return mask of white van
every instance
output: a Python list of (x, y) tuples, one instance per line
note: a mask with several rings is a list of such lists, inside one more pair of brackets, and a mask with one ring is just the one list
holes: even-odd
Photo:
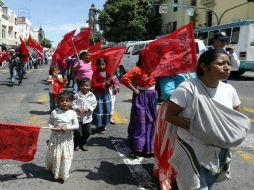
[(139, 58), (139, 54), (140, 50), (146, 47), (147, 47), (150, 42), (155, 41), (153, 40), (149, 40), (147, 41), (141, 41), (132, 43), (128, 43), (127, 45), (127, 49), (123, 57), (119, 68), (122, 69), (124, 69), (126, 72), (136, 65), (137, 62)]
[[(146, 41), (142, 41), (134, 43), (130, 43), (127, 47), (127, 49), (122, 59), (121, 63), (119, 67), (119, 72), (122, 74), (129, 71), (132, 67), (136, 66), (136, 64), (139, 58), (139, 54), (140, 50), (147, 47), (150, 42), (155, 41), (153, 40), (150, 40)], [(197, 54), (197, 55), (199, 58), (200, 54), (204, 52), (206, 48), (204, 43), (203, 40), (197, 39), (195, 39)]]

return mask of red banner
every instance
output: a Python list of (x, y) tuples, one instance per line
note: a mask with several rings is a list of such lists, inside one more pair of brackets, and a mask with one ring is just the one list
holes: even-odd
[(82, 31), (78, 34), (75, 36), (74, 36), (73, 40), (75, 47), (78, 53), (78, 51), (79, 51), (88, 49), (90, 45), (90, 41), (91, 29), (89, 28), (87, 29)]
[(21, 37), (20, 38), (20, 43), (21, 41), (20, 48), (20, 52), (23, 56), (28, 57), (29, 55), (29, 51), (25, 43)]
[(19, 124), (1, 123), (0, 124), (0, 159), (9, 159), (21, 161), (26, 162), (33, 160), (36, 152), (37, 150), (37, 143), (40, 130), (40, 127), (23, 125)]
[(0, 52), (0, 62), (7, 61), (8, 61), (8, 53), (6, 52)]
[(97, 70), (97, 66), (96, 62), (98, 58), (103, 57), (104, 57), (107, 63), (106, 70), (108, 73), (113, 74), (117, 71), (117, 69), (119, 66), (122, 58), (126, 50), (126, 47), (112, 47), (114, 48), (109, 48), (102, 50), (100, 50), (94, 53), (90, 54), (91, 56), (92, 67), (95, 72)]
[(102, 43), (104, 42), (100, 41), (98, 42), (94, 45), (89, 47), (88, 50), (88, 51), (92, 53), (100, 50), (102, 46)]
[(175, 75), (181, 73), (185, 73), (192, 72), (196, 71), (197, 59), (196, 49), (194, 37), (194, 30), (192, 24), (188, 24), (180, 28), (174, 32), (160, 39), (154, 41), (149, 44), (147, 48), (141, 51), (141, 53), (144, 58), (143, 66), (145, 70), (151, 77), (166, 76), (170, 76)]
[(27, 45), (37, 50), (42, 53), (43, 51), (43, 46), (34, 40), (32, 39), (31, 35), (29, 35), (28, 42), (27, 44), (29, 44)]
[(76, 53), (74, 45), (73, 40), (72, 38), (75, 32), (75, 30), (73, 30), (65, 35), (63, 39), (58, 45), (53, 56), (51, 66), (56, 65), (60, 66), (58, 67), (66, 68), (67, 66), (67, 64), (65, 60), (67, 57), (72, 55)]

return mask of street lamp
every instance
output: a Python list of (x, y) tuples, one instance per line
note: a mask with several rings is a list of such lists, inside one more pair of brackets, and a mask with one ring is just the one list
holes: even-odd
[(250, 2), (254, 2), (254, 0), (247, 0), (247, 2), (240, 4), (229, 9), (228, 9), (222, 13), (219, 19), (217, 17), (217, 25), (219, 25), (221, 21), (222, 18), (225, 14), (226, 13), (231, 10), (241, 6), (249, 3)]

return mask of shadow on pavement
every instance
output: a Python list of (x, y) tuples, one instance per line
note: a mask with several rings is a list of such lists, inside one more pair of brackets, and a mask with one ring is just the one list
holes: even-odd
[[(40, 111), (33, 110), (29, 111), (30, 114), (39, 115), (50, 115), (51, 113), (51, 111)], [(38, 104), (39, 104), (39, 103), (38, 102)]]
[(0, 174), (0, 181), (3, 182), (5, 181), (16, 180), (18, 177), (19, 176), (23, 174), (3, 174), (5, 175)]
[(102, 137), (94, 136), (90, 136), (90, 138), (87, 144), (89, 146), (87, 147), (92, 146), (98, 146), (105, 147), (109, 149), (115, 150), (115, 148), (113, 144), (110, 142), (113, 140), (120, 140), (124, 141), (127, 140), (123, 138), (107, 137), (109, 136)]
[[(140, 182), (140, 180), (143, 181), (142, 178), (144, 178), (147, 176), (141, 171), (132, 171), (134, 172), (138, 172), (139, 179), (136, 179), (134, 176), (138, 175), (137, 174), (133, 176), (126, 164), (115, 164), (110, 162), (104, 161), (102, 161), (99, 168), (96, 168), (98, 172), (95, 172), (88, 169), (80, 169), (74, 170), (70, 173), (79, 172), (83, 172), (88, 173), (85, 178), (96, 181), (97, 180), (102, 180), (108, 184), (115, 185), (124, 185), (124, 184), (128, 185), (139, 186), (138, 181)], [(150, 182), (149, 180), (149, 184), (143, 184), (143, 188), (150, 189), (151, 189), (151, 184), (153, 184), (154, 189), (158, 189), (159, 186), (156, 179), (152, 177)], [(149, 163), (147, 164), (142, 164), (146, 171), (146, 169), (152, 170), (153, 165)], [(121, 173), (128, 174), (126, 175), (121, 175)]]
[[(77, 172), (86, 172), (88, 173), (86, 177), (88, 179), (96, 181), (97, 180), (102, 180), (109, 184), (115, 185), (126, 184), (134, 185), (138, 185), (134, 178), (131, 175), (129, 170), (126, 166), (125, 164), (115, 164), (110, 162), (104, 161), (102, 161), (99, 168), (96, 168), (98, 172), (96, 172), (86, 169), (80, 169), (74, 170), (70, 173)], [(129, 175), (118, 175), (122, 173), (127, 174)]]
[(21, 166), (22, 171), (25, 173), (27, 179), (28, 178), (37, 178), (42, 179), (53, 182), (57, 182), (57, 180), (55, 180), (53, 174), (50, 172), (45, 170), (45, 168), (37, 165), (33, 163), (26, 163)]

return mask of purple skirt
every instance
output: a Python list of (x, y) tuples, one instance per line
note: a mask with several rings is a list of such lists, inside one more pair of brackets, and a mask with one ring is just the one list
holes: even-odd
[(146, 90), (148, 91), (140, 91), (140, 95), (133, 95), (132, 102), (132, 106), (131, 110), (130, 121), (128, 129), (128, 138), (133, 146), (134, 150), (135, 151), (150, 154), (154, 152), (154, 122), (156, 118), (157, 106), (157, 95), (156, 91), (151, 90), (151, 91)]

